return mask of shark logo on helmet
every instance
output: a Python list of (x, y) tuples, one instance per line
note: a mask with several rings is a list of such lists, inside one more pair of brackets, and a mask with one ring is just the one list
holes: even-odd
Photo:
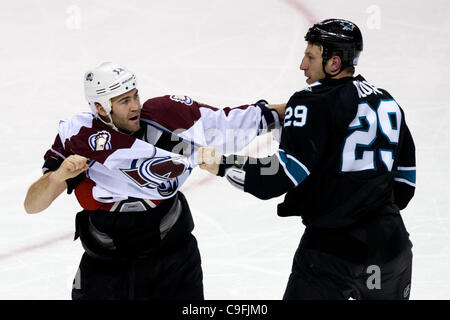
[(343, 25), (343, 30), (353, 31), (354, 27), (355, 26), (351, 23), (345, 22), (341, 22), (342, 27)]

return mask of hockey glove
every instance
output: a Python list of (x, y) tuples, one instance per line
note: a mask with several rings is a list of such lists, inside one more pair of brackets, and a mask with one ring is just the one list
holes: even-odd
[(260, 131), (259, 135), (265, 134), (272, 131), (273, 139), (280, 143), (281, 131), (282, 121), (280, 116), (277, 110), (269, 108), (269, 104), (265, 99), (260, 99), (254, 104), (261, 109), (261, 114)]
[(222, 177), (225, 176), (230, 183), (237, 188), (244, 191), (245, 177), (245, 171), (243, 168), (249, 157), (244, 156), (232, 155), (228, 156), (222, 156), (222, 160), (219, 166), (219, 170), (217, 175)]

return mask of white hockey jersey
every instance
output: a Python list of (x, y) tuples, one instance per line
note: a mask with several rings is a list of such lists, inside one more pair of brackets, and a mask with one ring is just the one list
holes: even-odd
[(69, 188), (69, 193), (73, 187), (80, 205), (85, 209), (94, 210), (98, 209), (109, 210), (118, 202), (130, 198), (146, 199), (153, 205), (157, 205), (160, 201), (172, 197), (184, 183), (197, 163), (197, 147), (206, 145), (213, 146), (222, 153), (237, 152), (250, 143), (258, 134), (265, 133), (269, 127), (280, 126), (277, 113), (261, 105), (245, 105), (234, 108), (220, 109), (196, 102), (185, 96), (164, 96), (147, 100), (143, 105), (141, 112), (141, 129), (136, 134), (128, 135), (113, 130), (90, 113), (82, 113), (60, 122), (57, 136), (53, 145), (44, 156), (45, 161), (43, 173), (57, 169), (64, 159), (74, 153), (86, 157), (90, 160), (89, 168), (85, 175)]

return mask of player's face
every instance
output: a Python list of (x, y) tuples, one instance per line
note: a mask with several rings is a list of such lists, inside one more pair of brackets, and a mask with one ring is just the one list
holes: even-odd
[(138, 131), (140, 127), (140, 116), (141, 110), (139, 97), (137, 88), (118, 96), (111, 99), (112, 108), (111, 115), (113, 122), (116, 126), (116, 127), (122, 131), (132, 133)]
[(321, 46), (315, 45), (308, 43), (305, 53), (300, 66), (300, 70), (303, 70), (305, 75), (307, 78), (306, 83), (311, 84), (321, 79), (325, 78), (325, 74), (323, 70), (322, 63), (322, 57)]

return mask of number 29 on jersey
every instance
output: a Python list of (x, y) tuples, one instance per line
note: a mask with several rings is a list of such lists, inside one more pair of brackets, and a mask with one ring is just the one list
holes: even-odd
[(284, 123), (284, 127), (292, 126), (297, 127), (302, 127), (306, 124), (307, 118), (308, 108), (304, 105), (298, 105), (294, 107), (290, 106), (286, 107), (285, 114)]
[[(381, 100), (377, 109), (372, 108), (366, 101), (358, 105), (358, 110), (355, 118), (349, 125), (348, 129), (354, 131), (346, 138), (342, 153), (341, 171), (344, 172), (368, 170), (376, 170), (376, 158), (380, 159), (385, 165), (389, 172), (392, 170), (394, 159), (394, 151), (399, 141), (401, 118), (402, 116), (400, 108), (394, 100)], [(388, 143), (375, 149), (373, 146), (379, 135), (384, 135), (387, 139)], [(358, 154), (358, 149), (363, 151)]]

